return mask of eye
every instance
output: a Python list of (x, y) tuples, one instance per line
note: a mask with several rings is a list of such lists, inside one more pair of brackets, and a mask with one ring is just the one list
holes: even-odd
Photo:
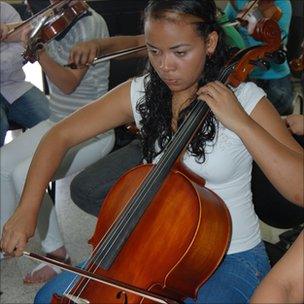
[(159, 50), (155, 49), (148, 48), (148, 53), (152, 55), (157, 55), (161, 52)]
[(182, 57), (186, 55), (186, 51), (176, 51), (175, 54), (176, 55), (179, 57)]

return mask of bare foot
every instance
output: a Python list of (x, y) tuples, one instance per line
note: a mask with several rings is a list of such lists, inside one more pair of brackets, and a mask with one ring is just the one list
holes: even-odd
[[(41, 263), (36, 267), (29, 273), (28, 272), (22, 281), (26, 284), (31, 284), (47, 282), (48, 281), (61, 272), (61, 269), (55, 266), (49, 265), (45, 263)], [(67, 264), (71, 264), (71, 261), (64, 246), (63, 246), (52, 252), (47, 254), (47, 257), (49, 257), (63, 262)]]

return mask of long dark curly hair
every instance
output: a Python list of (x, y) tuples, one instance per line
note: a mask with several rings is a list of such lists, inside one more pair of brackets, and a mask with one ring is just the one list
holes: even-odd
[[(143, 155), (147, 162), (152, 162), (153, 158), (163, 151), (165, 147), (172, 137), (173, 133), (171, 125), (172, 117), (172, 93), (165, 83), (161, 80), (152, 65), (148, 64), (147, 69), (149, 75), (145, 81), (145, 96), (137, 103), (137, 108), (142, 118), (141, 122), (142, 126), (141, 133), (143, 144)], [(148, 18), (155, 18), (157, 19), (165, 17), (164, 13), (168, 11), (180, 14), (189, 14), (200, 18), (204, 22), (197, 22), (195, 25), (198, 33), (205, 41), (211, 32), (216, 31), (219, 36), (217, 47), (213, 55), (207, 59), (198, 83), (201, 86), (209, 82), (217, 79), (220, 70), (224, 65), (227, 55), (227, 48), (224, 42), (223, 31), (216, 21), (216, 13), (217, 9), (213, 0), (150, 0), (146, 8), (143, 22)], [(192, 140), (188, 148), (189, 152), (196, 157), (196, 161), (201, 163), (205, 161), (205, 150), (206, 142), (214, 139), (217, 128), (217, 121), (211, 112), (201, 128)], [(192, 108), (193, 102), (179, 114), (178, 125), (179, 126)]]

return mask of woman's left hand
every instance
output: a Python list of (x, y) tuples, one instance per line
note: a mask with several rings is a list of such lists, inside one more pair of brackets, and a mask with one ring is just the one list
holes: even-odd
[(249, 117), (242, 107), (239, 103), (234, 93), (225, 85), (218, 81), (214, 81), (216, 82), (211, 82), (206, 85), (202, 87), (197, 91), (198, 99), (205, 101), (208, 105), (218, 120), (227, 128), (236, 133), (238, 129), (242, 128), (248, 121)]

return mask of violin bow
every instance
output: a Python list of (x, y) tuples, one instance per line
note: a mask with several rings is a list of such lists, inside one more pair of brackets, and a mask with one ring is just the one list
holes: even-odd
[(259, 0), (254, 0), (252, 4), (247, 8), (248, 9), (244, 11), (244, 12), (239, 19), (241, 19), (242, 20), (251, 10)]
[[(86, 64), (85, 66), (94, 65), (105, 61), (119, 57), (137, 52), (147, 49), (145, 45), (142, 45), (137, 47), (131, 48), (129, 48), (122, 50), (106, 54), (94, 59), (92, 63), (90, 64)], [(64, 67), (68, 67), (72, 69), (75, 69), (83, 67), (83, 66), (78, 66), (74, 63), (72, 63), (64, 65)]]
[[(37, 254), (24, 251), (22, 255), (26, 257), (36, 261), (41, 261), (46, 263), (52, 265), (56, 266), (62, 269), (81, 276), (101, 283), (109, 286), (119, 288), (123, 291), (135, 294), (141, 297), (146, 298), (155, 302), (163, 304), (179, 304), (178, 302), (172, 299), (164, 297), (159, 295), (131, 285), (99, 275), (76, 267), (71, 266), (59, 261), (46, 257), (41, 256)], [(68, 295), (64, 295), (72, 300), (73, 300), (74, 296)]]

